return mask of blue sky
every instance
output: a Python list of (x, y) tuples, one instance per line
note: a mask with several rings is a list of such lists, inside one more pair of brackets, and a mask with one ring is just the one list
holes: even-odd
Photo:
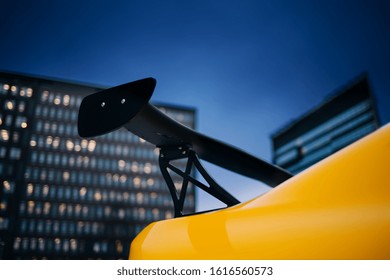
[[(108, 86), (112, 86), (138, 79), (151, 76), (157, 79), (157, 87), (151, 101), (197, 107), (198, 115), (198, 130), (267, 160), (271, 159), (271, 133), (321, 102), (327, 96), (352, 80), (362, 72), (367, 72), (376, 98), (382, 124), (390, 121), (390, 0), (362, 1), (263, 1), (259, 0), (215, 1), (162, 1), (71, 1), (24, 1), (16, 0), (11, 1), (0, 1), (0, 69), (48, 76)], [(219, 182), (243, 201), (267, 189), (262, 184), (226, 173), (211, 166), (210, 171)], [(210, 206), (212, 201), (200, 195), (198, 202), (201, 209)]]

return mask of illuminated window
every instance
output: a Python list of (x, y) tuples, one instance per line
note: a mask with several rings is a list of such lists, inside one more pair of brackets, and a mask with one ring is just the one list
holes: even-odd
[(32, 97), (33, 91), (31, 88), (27, 88), (26, 93), (27, 97)]
[(65, 213), (66, 208), (66, 204), (65, 203), (61, 203), (59, 206), (58, 210), (59, 210), (60, 215), (64, 215)]
[(156, 192), (152, 192), (150, 195), (151, 198), (153, 199), (157, 199), (157, 195), (158, 196)]
[(84, 222), (80, 221), (77, 223), (77, 231), (80, 235), (84, 230)]
[(58, 148), (60, 144), (60, 138), (59, 137), (55, 137), (52, 143), (52, 144), (54, 148)]
[(48, 136), (46, 139), (46, 141), (47, 145), (51, 145), (53, 141), (53, 140), (52, 136)]
[(126, 162), (123, 160), (119, 160), (118, 162), (118, 166), (119, 170), (124, 170), (125, 166), (126, 166)]
[(27, 185), (27, 195), (30, 196), (33, 194), (34, 190), (34, 185), (30, 183), (28, 184)]
[(41, 99), (43, 102), (46, 101), (47, 101), (49, 94), (49, 92), (45, 90), (45, 91), (42, 92)]
[(152, 171), (152, 165), (150, 163), (146, 163), (144, 167), (144, 171), (146, 174), (150, 174)]
[(173, 218), (173, 215), (171, 211), (166, 211), (165, 214), (165, 219), (169, 219)]
[(147, 185), (150, 187), (154, 185), (154, 179), (150, 178), (147, 180)]
[(112, 178), (114, 182), (118, 182), (119, 180), (119, 175), (118, 174), (114, 174), (112, 177)]
[(68, 95), (64, 95), (63, 99), (63, 103), (66, 107), (67, 106), (70, 104), (70, 96)]
[(18, 126), (22, 128), (26, 128), (27, 126), (27, 121), (26, 117), (22, 116), (17, 116), (15, 125)]
[(88, 143), (88, 144), (87, 148), (89, 152), (93, 152), (95, 150), (96, 146), (96, 141), (92, 140), (91, 139)]
[(155, 208), (152, 210), (153, 218), (154, 219), (159, 219), (159, 209)]
[(49, 202), (45, 202), (44, 205), (43, 213), (46, 215), (48, 215), (50, 212), (51, 204)]
[(26, 94), (25, 89), (22, 88), (19, 93), (20, 96), (24, 97)]
[(9, 140), (9, 134), (8, 130), (3, 129), (2, 131), (1, 129), (1, 139), (5, 142)]
[(89, 157), (88, 156), (84, 156), (83, 158), (82, 156), (82, 161), (85, 167), (87, 167), (89, 163)]
[(76, 152), (80, 152), (81, 150), (81, 146), (79, 144), (75, 144), (77, 145), (74, 145), (74, 149)]
[(53, 103), (56, 105), (60, 105), (61, 104), (61, 100), (60, 96), (57, 95), (54, 99)]
[(10, 181), (12, 182), (5, 180), (3, 182), (3, 189), (5, 193), (12, 193), (14, 190), (14, 182)]
[(86, 139), (82, 139), (81, 144), (81, 148), (86, 149), (88, 145), (88, 141)]
[(72, 251), (76, 251), (77, 249), (77, 240), (75, 239), (70, 239), (70, 250)]
[(63, 172), (63, 179), (64, 181), (68, 181), (70, 177), (70, 173), (68, 171), (64, 171), (66, 172)]
[(35, 202), (33, 201), (28, 201), (27, 206), (28, 206), (27, 208), (28, 214), (33, 214), (34, 210)]
[(100, 251), (100, 246), (99, 242), (95, 242), (93, 246), (93, 250), (95, 253), (99, 253)]
[(68, 150), (69, 151), (73, 150), (74, 144), (72, 141), (73, 140), (68, 139), (66, 142), (66, 146)]
[(140, 187), (141, 183), (141, 181), (140, 177), (135, 177), (133, 180), (133, 182), (136, 187)]
[(54, 239), (55, 249), (57, 252), (61, 250), (61, 240), (58, 238), (56, 238)]
[(133, 162), (131, 166), (131, 171), (135, 173), (138, 172), (139, 169), (138, 164), (137, 162)]
[(13, 101), (7, 101), (5, 104), (5, 109), (9, 110), (13, 110), (15, 106), (15, 102)]
[(7, 201), (3, 200), (0, 202), (0, 211), (5, 211), (7, 208)]
[(87, 189), (84, 187), (82, 187), (82, 189), (81, 187), (79, 192), (81, 197), (84, 197), (86, 194), (87, 193)]
[(47, 197), (49, 193), (49, 186), (48, 185), (44, 185), (42, 191), (42, 195), (45, 197)]
[(141, 192), (137, 193), (136, 198), (138, 204), (142, 204), (144, 200), (144, 196), (143, 193), (139, 193)]
[(96, 191), (94, 195), (94, 199), (97, 201), (100, 201), (102, 198), (102, 196), (100, 192), (98, 191)]
[(174, 182), (175, 188), (179, 191), (181, 191), (182, 187), (182, 182), (176, 181)]
[(127, 180), (127, 176), (125, 175), (121, 175), (120, 177), (120, 181), (121, 183), (125, 183)]
[(35, 147), (37, 144), (38, 143), (34, 140), (30, 140), (30, 145), (31, 147)]
[(123, 245), (121, 241), (120, 240), (116, 240), (116, 249), (117, 253), (122, 253), (123, 251)]

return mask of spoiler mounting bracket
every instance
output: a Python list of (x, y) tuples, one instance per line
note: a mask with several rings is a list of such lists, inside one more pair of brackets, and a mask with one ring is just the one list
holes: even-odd
[[(185, 216), (184, 209), (184, 204), (189, 183), (191, 183), (214, 197), (228, 206), (232, 206), (241, 202), (238, 200), (223, 188), (211, 177), (203, 166), (194, 150), (188, 145), (180, 145), (178, 146), (172, 146), (160, 147), (159, 164), (161, 172), (165, 180), (171, 195), (174, 205), (175, 217)], [(187, 159), (185, 171), (179, 169), (170, 162), (172, 161), (181, 159)], [(170, 170), (182, 178), (182, 184), (178, 191), (169, 171)], [(199, 172), (209, 186), (196, 179), (194, 175), (193, 168)]]

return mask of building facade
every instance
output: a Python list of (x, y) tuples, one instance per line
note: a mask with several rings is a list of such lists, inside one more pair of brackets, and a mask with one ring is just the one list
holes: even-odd
[[(152, 221), (171, 218), (174, 212), (171, 198), (158, 166), (158, 158), (159, 150), (124, 129), (91, 139), (83, 139), (78, 136), (77, 129), (78, 108), (83, 97), (103, 89), (102, 87), (19, 74), (1, 72), (0, 78), (0, 259), (124, 259), (128, 257), (130, 243), (139, 231)], [(175, 119), (187, 126), (195, 128), (195, 109), (165, 105), (156, 106)], [(193, 186), (188, 186), (187, 211), (195, 212), (195, 194)]]
[(379, 127), (379, 121), (376, 107), (373, 95), (370, 88), (367, 75), (363, 75), (357, 79), (304, 115), (278, 131), (272, 135), (273, 151), (273, 162), (295, 174), (303, 170), (333, 153), (375, 130)]

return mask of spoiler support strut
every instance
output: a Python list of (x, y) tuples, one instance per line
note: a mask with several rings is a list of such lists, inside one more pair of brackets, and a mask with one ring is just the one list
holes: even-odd
[[(226, 206), (232, 206), (241, 203), (217, 183), (208, 173), (201, 163), (196, 153), (192, 150), (190, 146), (184, 145), (185, 146), (167, 147), (163, 147), (160, 149), (159, 162), (160, 169), (169, 189), (174, 205), (175, 217), (184, 216), (184, 203), (189, 182), (226, 204)], [(183, 178), (182, 184), (178, 191), (169, 173), (169, 169)], [(185, 171), (181, 170), (172, 164), (171, 161), (179, 160), (180, 159), (187, 159)], [(200, 174), (209, 185), (209, 187), (193, 177), (193, 166)]]

